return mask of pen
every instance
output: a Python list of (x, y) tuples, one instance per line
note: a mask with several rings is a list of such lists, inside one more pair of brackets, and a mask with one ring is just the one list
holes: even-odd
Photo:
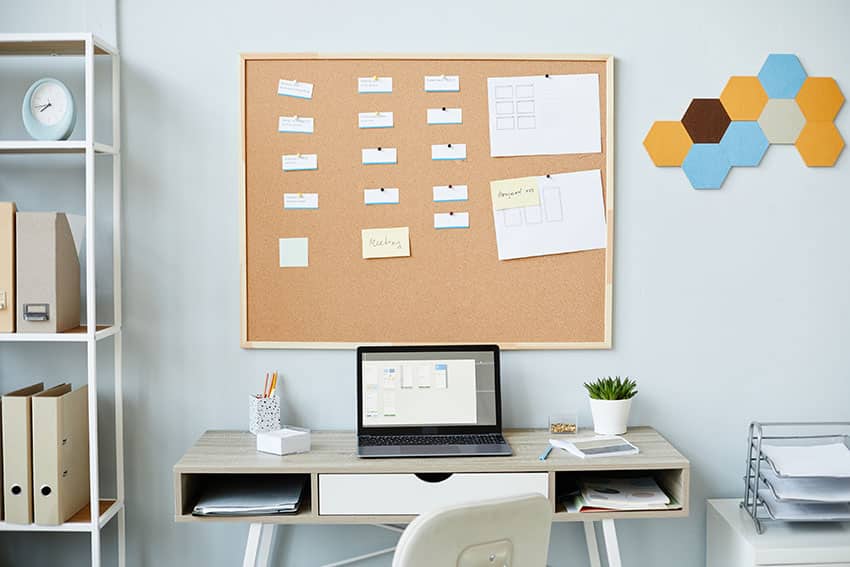
[(550, 444), (546, 449), (538, 458), (541, 461), (545, 461), (548, 457), (552, 450), (552, 446)]

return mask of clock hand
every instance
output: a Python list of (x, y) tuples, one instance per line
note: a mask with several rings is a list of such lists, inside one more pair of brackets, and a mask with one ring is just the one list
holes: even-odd
[(51, 103), (48, 103), (41, 108), (40, 112), (42, 112), (52, 105)]

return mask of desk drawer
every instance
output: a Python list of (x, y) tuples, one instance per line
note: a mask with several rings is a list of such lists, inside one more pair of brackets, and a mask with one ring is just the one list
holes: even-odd
[(535, 493), (548, 497), (548, 473), (459, 473), (450, 475), (428, 474), (320, 474), (318, 480), (319, 515), (417, 515), (441, 507), (465, 502)]

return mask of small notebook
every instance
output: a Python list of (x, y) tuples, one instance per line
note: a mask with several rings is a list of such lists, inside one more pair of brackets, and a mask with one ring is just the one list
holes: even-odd
[(585, 458), (619, 456), (639, 454), (639, 450), (636, 446), (630, 443), (623, 438), (618, 436), (606, 436), (570, 441), (566, 441), (558, 439), (550, 439), (550, 444), (554, 447), (563, 449), (578, 457)]

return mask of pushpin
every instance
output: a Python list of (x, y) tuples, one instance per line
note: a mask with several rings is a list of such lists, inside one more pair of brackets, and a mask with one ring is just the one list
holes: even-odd
[(378, 75), (377, 77), (376, 75), (372, 77), (373, 81), (377, 81), (378, 79)]

